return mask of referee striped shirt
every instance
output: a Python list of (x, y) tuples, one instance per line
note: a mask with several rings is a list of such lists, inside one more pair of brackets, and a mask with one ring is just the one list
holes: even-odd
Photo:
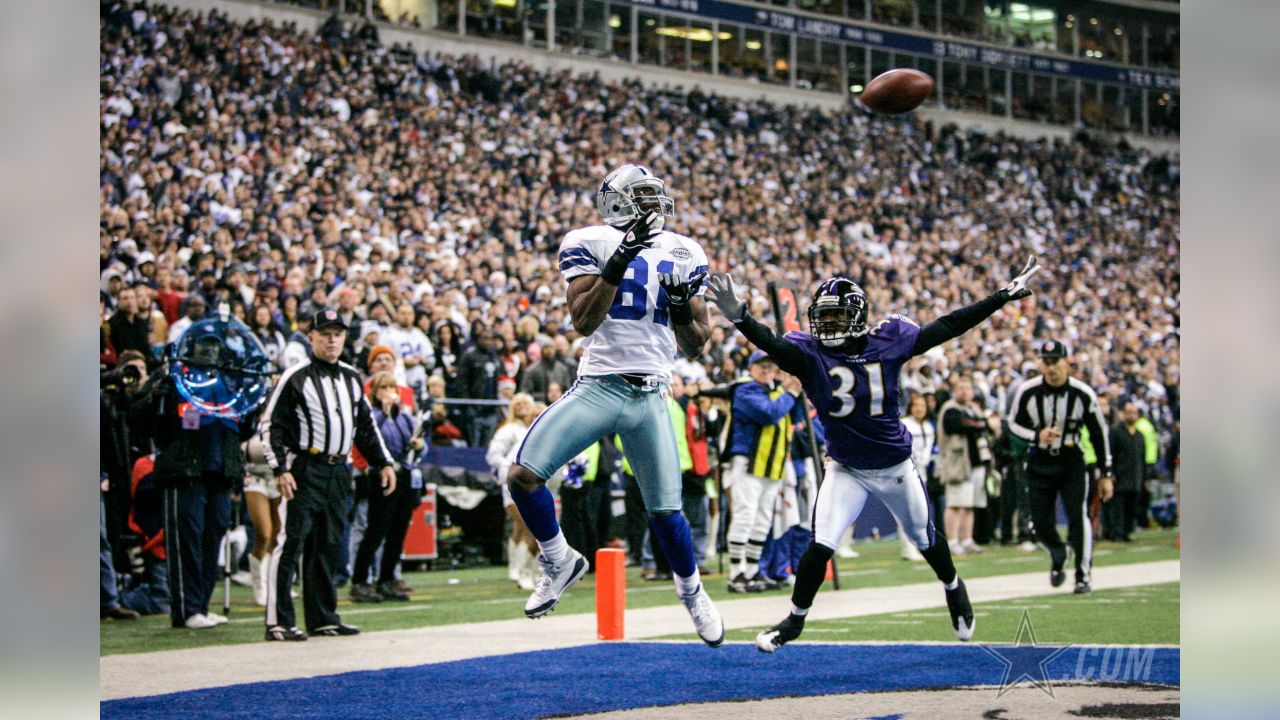
[(372, 418), (371, 408), (364, 393), (358, 372), (346, 363), (327, 363), (310, 358), (289, 367), (280, 378), (265, 411), (270, 420), (264, 441), (266, 460), (276, 475), (289, 470), (294, 456), (314, 453), (348, 456), (354, 444), (375, 469), (392, 464), (391, 457)]
[[(1081, 428), (1086, 426), (1098, 458), (1098, 465), (1109, 475), (1111, 470), (1111, 455), (1109, 445), (1108, 429), (1094, 390), (1082, 381), (1070, 376), (1064, 385), (1055, 388), (1044, 382), (1042, 375), (1021, 384), (1014, 395), (1009, 422), (1010, 432), (1031, 444), (1033, 458), (1042, 460), (1066, 453), (1081, 453), (1079, 446)], [(1057, 428), (1060, 436), (1049, 444), (1040, 440), (1040, 431), (1046, 428)]]

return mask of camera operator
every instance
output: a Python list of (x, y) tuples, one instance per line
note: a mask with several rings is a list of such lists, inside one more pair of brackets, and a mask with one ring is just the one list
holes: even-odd
[(112, 552), (112, 565), (118, 571), (127, 573), (129, 564), (121, 539), (126, 525), (130, 504), (130, 472), (137, 454), (131, 449), (136, 443), (130, 432), (129, 411), (131, 400), (146, 379), (146, 366), (144, 357), (136, 351), (129, 350), (120, 353), (115, 367), (100, 374), (100, 472), (106, 481), (103, 500), (104, 522), (107, 542)]
[[(134, 407), (136, 414), (147, 419), (157, 449), (153, 478), (164, 490), (165, 546), (168, 564), (171, 624), (173, 628), (205, 629), (227, 622), (225, 617), (209, 611), (209, 602), (221, 570), (217, 563), (220, 541), (230, 522), (230, 491), (244, 476), (244, 458), (241, 444), (254, 433), (260, 412), (256, 409), (242, 417), (233, 419), (204, 414), (181, 396), (172, 378), (162, 369), (146, 383)], [(225, 339), (211, 329), (193, 339), (187, 363), (194, 366), (219, 366)]]

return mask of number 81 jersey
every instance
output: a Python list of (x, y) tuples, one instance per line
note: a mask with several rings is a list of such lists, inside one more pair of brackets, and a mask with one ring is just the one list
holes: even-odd
[[(655, 375), (668, 382), (678, 346), (667, 313), (667, 298), (659, 283), (659, 274), (673, 272), (683, 281), (700, 272), (706, 272), (708, 263), (703, 249), (690, 238), (664, 230), (654, 237), (655, 246), (642, 251), (629, 265), (604, 322), (584, 342), (585, 351), (579, 363), (578, 375), (599, 375), (619, 373)], [(596, 225), (573, 230), (567, 234), (561, 244), (558, 259), (560, 272), (567, 282), (581, 275), (599, 275), (625, 235), (619, 230), (607, 225)], [(705, 294), (705, 283), (698, 290), (699, 295)]]
[(791, 332), (784, 337), (804, 352), (806, 371), (800, 379), (807, 395), (818, 411), (826, 432), (828, 455), (842, 464), (855, 469), (877, 469), (894, 466), (911, 456), (911, 437), (901, 419), (899, 379), (902, 366), (911, 356), (920, 328), (905, 317), (891, 315), (868, 332), (866, 347), (858, 354), (849, 354), (824, 346), (807, 333)]

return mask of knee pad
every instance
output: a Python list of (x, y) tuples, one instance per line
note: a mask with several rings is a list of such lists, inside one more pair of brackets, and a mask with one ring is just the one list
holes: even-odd
[(507, 484), (511, 492), (525, 494), (533, 493), (546, 484), (546, 480), (540, 478), (523, 466), (513, 464), (508, 472)]

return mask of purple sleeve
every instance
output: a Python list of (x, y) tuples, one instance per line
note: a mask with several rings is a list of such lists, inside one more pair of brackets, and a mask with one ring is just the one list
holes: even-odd
[(892, 315), (888, 321), (890, 325), (885, 337), (891, 341), (890, 349), (887, 355), (892, 358), (905, 360), (911, 357), (917, 339), (921, 330), (919, 326), (902, 316)]

